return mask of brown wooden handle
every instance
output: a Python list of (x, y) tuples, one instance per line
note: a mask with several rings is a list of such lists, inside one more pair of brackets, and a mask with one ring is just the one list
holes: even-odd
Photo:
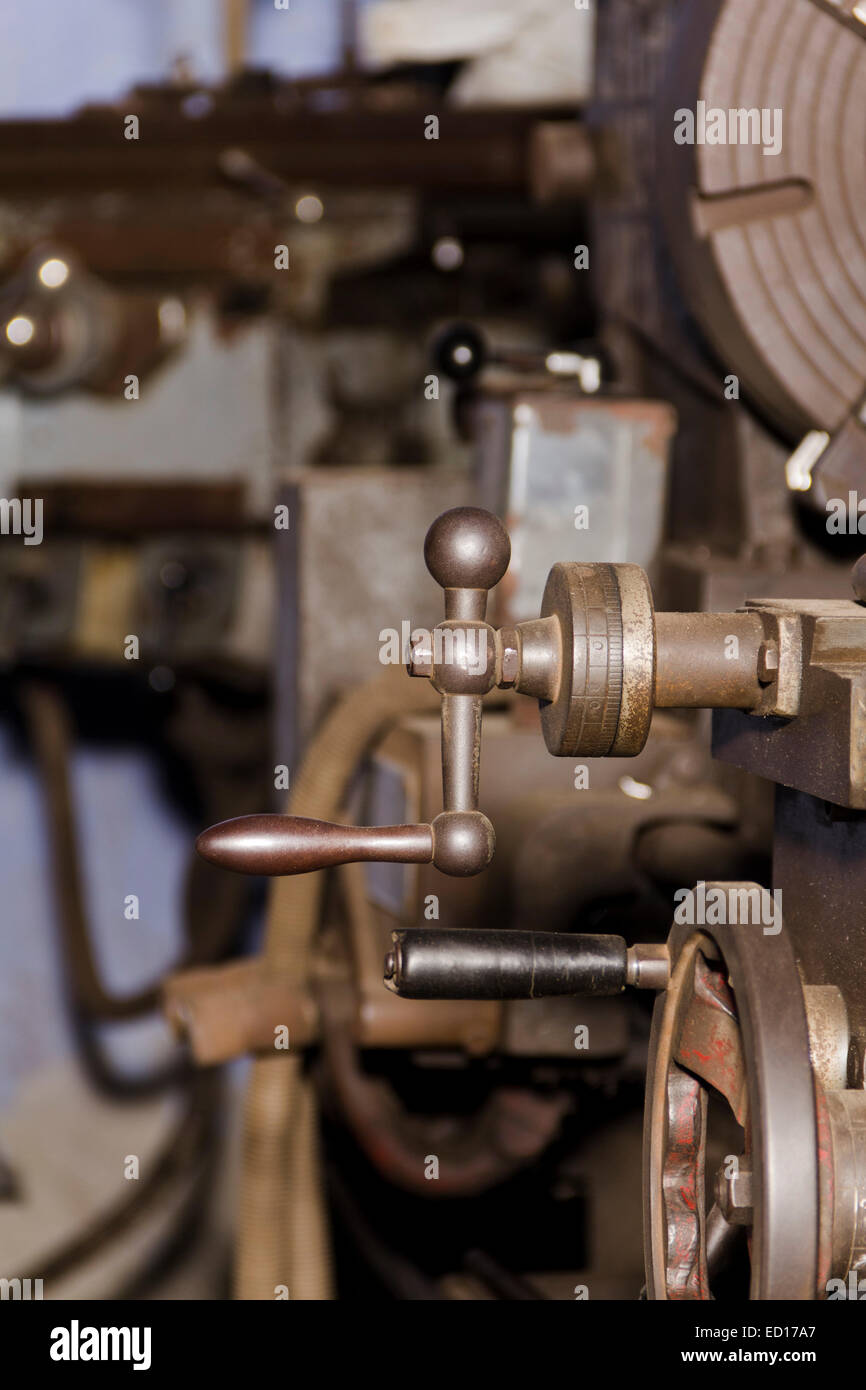
[(433, 831), (429, 824), (376, 827), (350, 826), (304, 818), (273, 814), (259, 814), (224, 821), (202, 832), (195, 843), (200, 856), (217, 866), (248, 874), (280, 876), (307, 872), (346, 863), (369, 861), (415, 863), (430, 863), (433, 857)]

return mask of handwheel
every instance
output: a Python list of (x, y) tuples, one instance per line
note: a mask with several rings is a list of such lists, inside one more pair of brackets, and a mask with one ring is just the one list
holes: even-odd
[[(819, 1174), (816, 1093), (804, 996), (791, 942), (777, 922), (769, 934), (761, 924), (730, 924), (716, 927), (674, 926), (669, 941), (672, 972), (669, 987), (656, 1003), (650, 1047), (644, 1142), (645, 1255), (648, 1299), (711, 1299), (714, 1259), (748, 1227), (751, 1299), (815, 1299), (819, 1284)], [(713, 1091), (723, 1098), (743, 1132), (743, 1150), (719, 1177), (724, 1200), (709, 1208), (705, 1190), (708, 1098)], [(755, 884), (724, 884), (722, 890), (755, 890)]]

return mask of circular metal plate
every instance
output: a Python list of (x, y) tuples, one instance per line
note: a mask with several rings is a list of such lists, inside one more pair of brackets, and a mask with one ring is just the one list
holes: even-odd
[[(739, 376), (745, 393), (792, 439), (812, 427), (834, 432), (861, 400), (866, 372), (866, 26), (817, 0), (703, 0), (689, 7), (658, 112), (658, 151), (666, 235), (688, 307), (726, 368)], [(698, 103), (725, 113), (725, 143), (675, 144), (676, 112), (691, 109), (699, 135)], [(732, 128), (752, 109), (766, 125), (743, 140), (731, 138)]]

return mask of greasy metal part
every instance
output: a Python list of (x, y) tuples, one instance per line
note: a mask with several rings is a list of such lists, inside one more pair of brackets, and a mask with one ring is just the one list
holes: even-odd
[(843, 1089), (847, 1084), (850, 1037), (845, 999), (840, 990), (835, 985), (804, 985), (803, 990), (809, 1035), (811, 1064), (817, 1080), (825, 1091)]
[(656, 615), (656, 648), (655, 705), (659, 708), (717, 708), (754, 709), (763, 693), (758, 673), (759, 655), (764, 635), (760, 619), (756, 614), (660, 613)]
[[(799, 975), (788, 931), (766, 934), (749, 922), (708, 929), (674, 924), (669, 939), (673, 971), (669, 989), (656, 1003), (651, 1037), (645, 1127), (645, 1239), (648, 1295), (651, 1299), (709, 1298), (703, 1176), (706, 1085), (721, 1092), (744, 1128), (752, 1176), (751, 1299), (815, 1299), (818, 1279), (818, 1143), (815, 1088), (810, 1064), (809, 1037)], [(748, 884), (724, 884), (722, 890), (755, 888)]]
[(634, 988), (659, 990), (666, 989), (670, 980), (670, 957), (667, 945), (663, 943), (635, 944), (627, 950), (626, 983)]
[(806, 656), (808, 649), (804, 644), (805, 635), (801, 612), (815, 602), (811, 598), (805, 603), (798, 604), (770, 599), (746, 599), (745, 608), (756, 612), (763, 626), (764, 636), (758, 658), (758, 676), (763, 688), (761, 697), (754, 706), (752, 712), (760, 715), (792, 718), (800, 713), (804, 678), (804, 668), (811, 655)]
[(429, 999), (534, 999), (560, 995), (609, 995), (621, 993), (626, 983), (626, 945), (621, 937), (507, 930), (456, 930), (419, 928), (392, 932), (392, 949), (385, 958), (384, 977), (387, 986), (402, 997)]
[(755, 600), (750, 606), (761, 616), (767, 638), (774, 637), (779, 653), (778, 680), (767, 686), (756, 712), (775, 717), (757, 719), (736, 710), (720, 710), (713, 717), (713, 752), (716, 757), (777, 783), (799, 789), (842, 807), (866, 809), (866, 609), (852, 600), (799, 600)]

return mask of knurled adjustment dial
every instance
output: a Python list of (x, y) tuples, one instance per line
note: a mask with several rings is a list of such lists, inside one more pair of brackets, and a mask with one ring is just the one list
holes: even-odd
[(639, 566), (596, 563), (559, 563), (550, 570), (542, 602), (542, 617), (557, 616), (562, 644), (559, 685), (553, 700), (542, 703), (541, 720), (546, 745), (555, 756), (630, 756), (640, 750), (646, 740), (651, 716), (654, 655), (652, 602), (646, 578)]

